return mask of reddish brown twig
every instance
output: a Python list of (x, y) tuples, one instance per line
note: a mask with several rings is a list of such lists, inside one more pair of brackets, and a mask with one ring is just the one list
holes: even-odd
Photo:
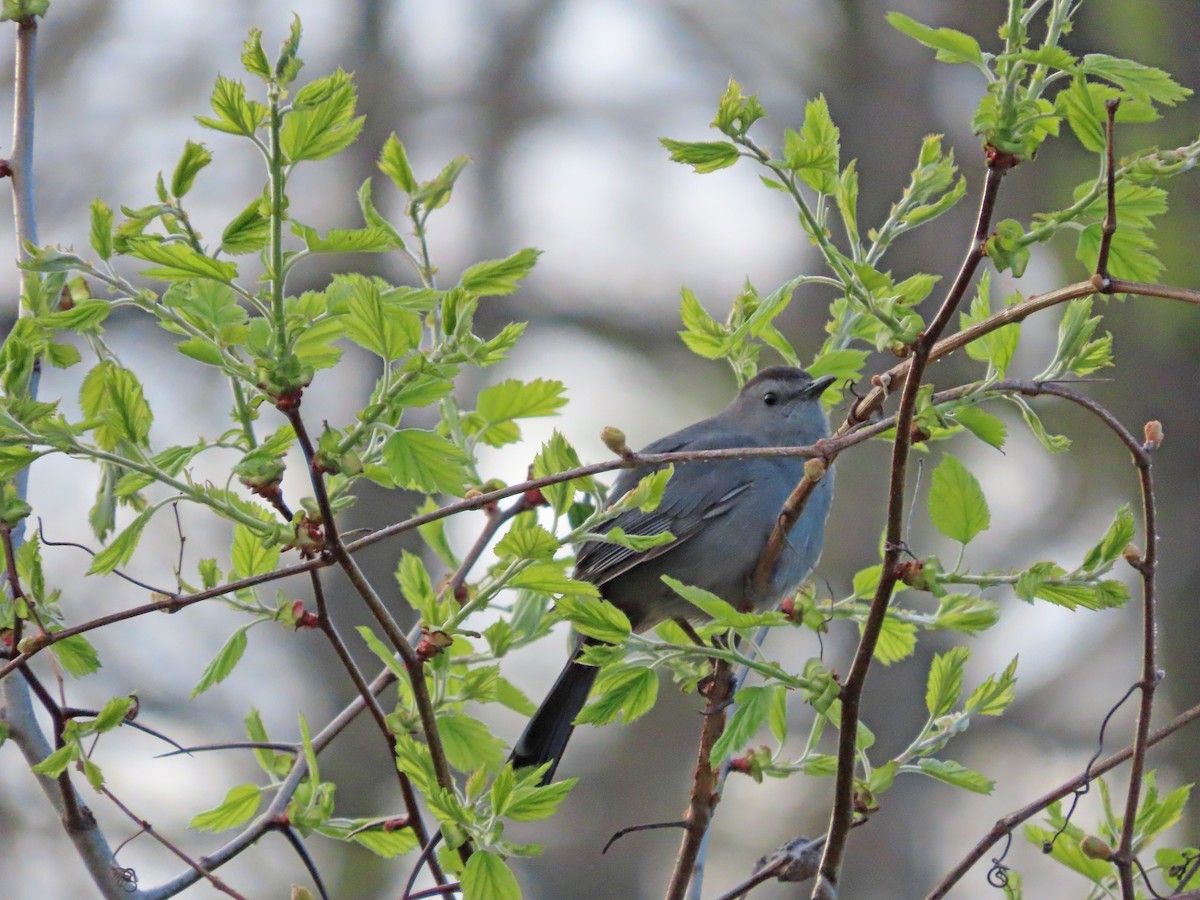
[(666, 900), (683, 900), (692, 875), (698, 853), (709, 823), (712, 811), (719, 798), (716, 790), (719, 777), (711, 762), (712, 748), (725, 729), (725, 710), (731, 697), (732, 689), (731, 667), (725, 659), (713, 660), (713, 673), (710, 681), (689, 805), (684, 817), (684, 834), (666, 895)]

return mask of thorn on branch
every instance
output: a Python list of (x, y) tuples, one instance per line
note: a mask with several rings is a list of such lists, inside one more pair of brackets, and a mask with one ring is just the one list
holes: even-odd
[(686, 829), (688, 827), (685, 820), (651, 823), (626, 827), (615, 832), (602, 849), (602, 855), (607, 853), (610, 848), (620, 839), (632, 833), (659, 829), (676, 828)]

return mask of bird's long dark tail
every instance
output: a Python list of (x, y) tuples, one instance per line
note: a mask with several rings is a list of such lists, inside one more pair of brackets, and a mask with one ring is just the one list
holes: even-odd
[(599, 668), (576, 662), (585, 645), (581, 644), (564, 668), (515, 745), (511, 757), (514, 768), (533, 767), (551, 763), (541, 782), (545, 785), (551, 781), (573, 731), (575, 718), (586, 703), (589, 692)]

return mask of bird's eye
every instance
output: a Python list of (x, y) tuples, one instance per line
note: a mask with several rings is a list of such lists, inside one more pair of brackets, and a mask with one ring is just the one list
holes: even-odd
[(763, 403), (768, 406), (773, 406), (777, 404), (779, 399), (777, 394), (772, 391), (768, 391), (763, 396)]

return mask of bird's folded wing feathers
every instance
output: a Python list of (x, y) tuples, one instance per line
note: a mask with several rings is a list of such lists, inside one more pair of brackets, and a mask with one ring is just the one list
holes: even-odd
[[(608, 521), (597, 530), (601, 533), (619, 525), (629, 535), (646, 536), (670, 531), (675, 541), (639, 551), (612, 543), (588, 542), (582, 545), (577, 555), (575, 577), (599, 586), (644, 562), (671, 551), (696, 535), (714, 518), (726, 514), (752, 483), (748, 478), (730, 484), (727, 469), (722, 475), (720, 464), (698, 466), (689, 476), (686, 490), (673, 479), (668, 482), (659, 506), (649, 513), (633, 508)], [(687, 430), (653, 443), (642, 451), (648, 453), (671, 452), (682, 449), (712, 449), (696, 447)], [(625, 470), (614, 485), (613, 496), (619, 497), (631, 489), (639, 479), (653, 469)]]

